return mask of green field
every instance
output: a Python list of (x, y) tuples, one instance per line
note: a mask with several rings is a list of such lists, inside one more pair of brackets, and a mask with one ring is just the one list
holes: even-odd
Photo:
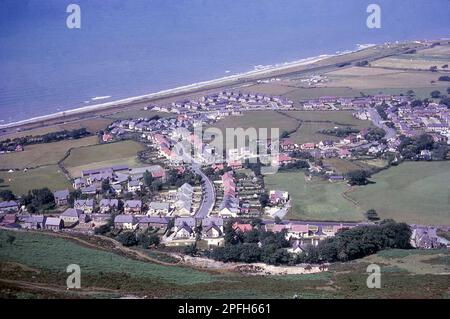
[[(449, 275), (438, 275), (444, 269), (449, 253), (443, 250), (422, 252), (405, 255), (403, 251), (392, 251), (396, 258), (385, 257), (380, 253), (355, 262), (333, 264), (328, 271), (315, 274), (267, 276), (246, 276), (235, 273), (227, 273), (215, 271), (197, 270), (189, 267), (172, 265), (160, 265), (128, 258), (111, 252), (84, 247), (71, 241), (42, 234), (0, 230), (0, 298), (115, 298), (127, 295), (152, 298), (291, 298), (295, 295), (301, 298), (448, 298), (448, 285)], [(384, 289), (368, 289), (366, 285), (367, 274), (365, 270), (368, 264), (374, 260), (382, 265), (383, 278), (382, 283)], [(81, 270), (81, 290), (71, 291), (66, 290), (66, 267), (73, 263), (79, 265)], [(406, 260), (415, 259), (417, 267), (401, 267), (402, 257)], [(11, 244), (7, 242), (8, 236), (15, 236), (15, 241)], [(414, 289), (419, 284), (424, 289)], [(27, 283), (26, 289), (20, 285)], [(428, 265), (425, 271), (423, 265)]]
[(131, 167), (139, 166), (136, 156), (137, 152), (144, 149), (143, 145), (134, 141), (122, 141), (117, 143), (103, 144), (74, 149), (67, 158), (63, 162), (64, 167), (68, 170), (71, 176), (79, 176), (82, 170), (91, 168), (91, 169), (121, 164), (125, 164)]
[(381, 218), (392, 218), (398, 221), (403, 221), (411, 223), (428, 224), (450, 224), (450, 161), (444, 162), (407, 162), (374, 175), (372, 180), (376, 183), (357, 188), (348, 195), (359, 203), (363, 209), (375, 208)]
[(345, 183), (330, 183), (327, 181), (320, 181), (315, 179), (306, 182), (304, 172), (280, 172), (272, 175), (267, 175), (264, 177), (265, 185), (268, 190), (274, 190), (276, 189), (288, 191), (291, 198), (291, 207), (286, 217), (291, 219), (310, 220), (350, 221), (358, 221), (364, 219), (360, 209), (351, 202), (342, 197), (342, 193), (349, 188)]
[(16, 195), (25, 194), (30, 190), (45, 187), (55, 190), (70, 188), (71, 184), (57, 165), (50, 165), (32, 169), (25, 171), (15, 171), (11, 173), (4, 171), (0, 171), (0, 178), (5, 181), (0, 186), (0, 190), (4, 188), (11, 189)]
[(0, 155), (0, 169), (6, 169), (15, 168), (19, 169), (33, 167), (37, 167), (42, 165), (57, 164), (65, 155), (69, 149), (81, 147), (89, 145), (93, 145), (98, 143), (98, 136), (90, 136), (84, 138), (73, 140), (66, 140), (57, 142), (40, 144), (25, 146), (24, 151)]

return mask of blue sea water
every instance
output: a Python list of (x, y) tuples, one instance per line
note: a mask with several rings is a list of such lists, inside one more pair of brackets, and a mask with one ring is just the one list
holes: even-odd
[[(286, 62), (308, 57), (355, 49), (357, 43), (383, 43), (389, 41), (449, 37), (450, 2), (446, 0), (365, 1), (361, 0), (332, 1), (320, 0), (164, 0), (0, 0), (0, 124), (6, 123), (73, 108), (95, 103), (92, 98), (100, 96), (112, 96), (104, 101), (139, 95), (250, 70), (255, 66)], [(366, 6), (374, 2), (381, 6), (381, 29), (368, 29), (366, 25)], [(67, 29), (66, 24), (66, 8), (71, 2), (81, 6), (81, 29)]]

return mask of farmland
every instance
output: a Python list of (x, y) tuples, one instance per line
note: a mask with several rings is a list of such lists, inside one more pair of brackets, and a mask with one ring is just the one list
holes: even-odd
[(136, 155), (138, 151), (145, 149), (142, 144), (132, 141), (123, 141), (121, 142), (89, 146), (73, 150), (67, 158), (62, 163), (72, 176), (79, 176), (82, 170), (88, 168), (97, 168), (120, 164), (125, 164), (131, 167), (135, 167), (139, 166)]
[(381, 218), (391, 218), (397, 221), (403, 221), (411, 223), (430, 224), (446, 224), (450, 223), (450, 190), (449, 182), (450, 178), (450, 162), (406, 162), (396, 167), (392, 167), (373, 176), (372, 179), (375, 183), (366, 186), (355, 188), (353, 192), (349, 193), (349, 196), (360, 204), (363, 209), (367, 209), (372, 208), (376, 209)]
[(63, 158), (69, 149), (76, 148), (84, 146), (93, 145), (98, 143), (98, 136), (91, 136), (74, 140), (67, 140), (56, 142), (25, 146), (24, 151), (0, 155), (0, 169), (20, 169), (34, 167), (38, 167), (44, 165), (55, 164)]
[(314, 179), (310, 181), (305, 180), (304, 172), (281, 172), (274, 174), (265, 176), (265, 185), (268, 190), (272, 190), (276, 189), (288, 191), (291, 198), (291, 207), (286, 217), (288, 219), (313, 220), (353, 221), (358, 221), (364, 219), (363, 215), (358, 207), (343, 197), (342, 194), (348, 187), (345, 183), (330, 183), (327, 181), (321, 181)]
[(69, 188), (71, 184), (57, 165), (50, 165), (46, 166), (43, 166), (25, 171), (13, 171), (15, 172), (0, 171), (0, 178), (5, 181), (0, 186), (0, 190), (4, 188), (11, 189), (14, 193), (18, 195), (27, 193), (29, 190), (42, 188), (44, 186), (54, 190)]
[[(291, 298), (296, 295), (300, 298), (418, 298), (448, 298), (448, 275), (439, 275), (445, 267), (448, 252), (442, 250), (422, 252), (392, 250), (387, 257), (382, 252), (351, 263), (339, 263), (332, 265), (328, 271), (316, 274), (265, 276), (263, 281), (260, 276), (246, 276), (234, 273), (201, 270), (179, 265), (160, 265), (133, 259), (110, 252), (82, 246), (72, 241), (43, 234), (5, 231), (0, 231), (0, 296), (25, 298), (46, 297), (72, 298), (76, 297), (115, 298), (126, 295), (152, 298)], [(384, 289), (368, 289), (366, 285), (367, 275), (364, 270), (375, 259), (382, 267), (383, 277), (382, 284)], [(66, 268), (71, 262), (80, 265), (82, 290), (68, 291), (66, 287)], [(417, 262), (413, 268), (404, 263), (412, 259)], [(12, 244), (7, 242), (8, 236), (14, 236), (15, 240)], [(419, 284), (425, 289), (412, 289)]]

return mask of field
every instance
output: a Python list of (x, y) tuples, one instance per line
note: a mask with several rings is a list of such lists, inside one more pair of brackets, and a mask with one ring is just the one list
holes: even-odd
[(63, 158), (69, 149), (90, 145), (98, 144), (98, 136), (92, 136), (74, 140), (67, 140), (56, 142), (25, 146), (24, 151), (0, 155), (0, 169), (20, 169), (32, 167), (38, 167), (44, 165), (55, 164)]
[(407, 162), (374, 175), (372, 179), (375, 183), (364, 187), (357, 188), (348, 195), (358, 202), (363, 209), (367, 209), (372, 208), (376, 209), (381, 218), (392, 218), (398, 221), (403, 221), (411, 223), (428, 224), (450, 224), (450, 162)]
[(122, 141), (115, 143), (94, 145), (76, 149), (73, 150), (70, 154), (63, 162), (64, 167), (68, 170), (71, 176), (79, 176), (82, 169), (105, 167), (113, 165), (124, 164), (130, 165), (130, 167), (134, 167), (139, 166), (136, 156), (137, 152), (144, 149), (143, 145), (134, 141)]
[[(27, 232), (14, 232), (1, 230), (0, 238), (0, 298), (116, 298), (124, 296), (155, 298), (291, 298), (295, 295), (302, 298), (448, 298), (448, 285), (449, 275), (438, 275), (445, 269), (449, 253), (443, 250), (407, 252), (394, 250), (386, 257), (383, 252), (355, 262), (333, 264), (328, 271), (315, 274), (299, 275), (259, 276), (246, 276), (235, 273), (201, 270), (179, 265), (160, 265), (133, 259), (110, 252), (82, 246), (72, 241), (47, 235)], [(368, 289), (366, 285), (367, 274), (365, 270), (373, 258), (382, 266), (382, 289)], [(71, 291), (66, 289), (66, 268), (70, 263), (79, 264), (81, 271), (81, 290)], [(412, 259), (418, 263), (416, 268), (401, 263)], [(11, 244), (7, 242), (8, 236), (15, 236), (15, 241)]]
[(292, 117), (302, 122), (299, 130), (290, 135), (290, 138), (296, 143), (300, 144), (308, 142), (312, 142), (317, 143), (325, 139), (332, 140), (339, 140), (338, 137), (317, 133), (321, 130), (326, 129), (332, 129), (338, 126), (341, 127), (345, 127), (349, 126), (356, 129), (360, 129), (373, 126), (371, 122), (357, 119), (352, 116), (352, 112), (348, 111), (287, 111), (283, 113), (290, 117)]
[(0, 171), (0, 178), (4, 180), (4, 183), (0, 184), (0, 189), (7, 188), (12, 190), (16, 195), (25, 194), (30, 190), (45, 187), (55, 190), (70, 188), (71, 184), (69, 181), (61, 171), (58, 165), (49, 165), (47, 166), (42, 166), (38, 168), (30, 169), (25, 172), (23, 171), (15, 171), (11, 173), (4, 171)]
[(413, 69), (428, 70), (431, 66), (436, 66), (438, 70), (445, 70), (449, 68), (442, 68), (443, 65), (450, 63), (450, 59), (433, 59), (417, 56), (402, 55), (397, 57), (390, 57), (378, 60), (371, 63), (371, 67), (395, 68), (398, 69)]
[(272, 175), (267, 175), (264, 177), (265, 185), (268, 190), (272, 190), (276, 189), (288, 191), (291, 198), (291, 207), (286, 217), (288, 219), (311, 220), (346, 221), (359, 221), (364, 219), (360, 209), (350, 201), (345, 199), (341, 194), (349, 187), (344, 183), (330, 183), (327, 181), (321, 181), (313, 179), (312, 181), (306, 181), (303, 172), (280, 172)]

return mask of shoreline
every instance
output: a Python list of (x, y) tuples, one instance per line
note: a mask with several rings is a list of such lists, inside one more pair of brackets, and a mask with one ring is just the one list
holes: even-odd
[[(228, 75), (210, 80), (202, 81), (146, 94), (111, 101), (92, 105), (88, 105), (48, 114), (8, 123), (0, 124), (0, 130), (9, 130), (6, 134), (11, 133), (13, 129), (20, 131), (20, 127), (31, 125), (49, 125), (45, 122), (86, 115), (92, 113), (111, 110), (116, 108), (132, 106), (133, 104), (144, 103), (149, 103), (154, 100), (173, 98), (182, 95), (194, 94), (199, 92), (241, 84), (246, 81), (256, 81), (274, 76), (281, 77), (287, 74), (296, 72), (311, 71), (325, 67), (332, 67), (334, 63), (332, 62), (328, 65), (313, 65), (319, 62), (330, 59), (338, 58), (364, 51), (377, 47), (381, 48), (392, 45), (403, 45), (408, 44), (413, 46), (419, 44), (421, 46), (436, 40), (413, 40), (390, 42), (375, 44), (356, 44), (355, 50), (349, 50), (339, 51), (333, 54), (323, 54), (288, 62), (265, 65), (254, 66), (254, 70)], [(299, 70), (295, 69), (311, 65), (311, 69)], [(352, 62), (359, 59), (348, 60)]]
[(233, 84), (233, 82), (241, 80), (250, 80), (254, 77), (263, 76), (268, 76), (272, 73), (286, 70), (315, 63), (324, 59), (345, 54), (356, 52), (360, 50), (348, 51), (338, 54), (325, 54), (314, 57), (310, 57), (294, 61), (265, 66), (260, 66), (256, 69), (246, 72), (226, 76), (210, 80), (203, 81), (168, 89), (146, 94), (116, 100), (97, 104), (70, 109), (27, 119), (4, 124), (0, 124), (0, 129), (12, 128), (17, 126), (36, 123), (41, 121), (52, 120), (67, 116), (78, 115), (89, 112), (97, 111), (120, 106), (124, 104), (143, 102), (148, 99), (168, 98), (177, 94), (188, 94), (195, 90), (208, 89), (209, 86)]

